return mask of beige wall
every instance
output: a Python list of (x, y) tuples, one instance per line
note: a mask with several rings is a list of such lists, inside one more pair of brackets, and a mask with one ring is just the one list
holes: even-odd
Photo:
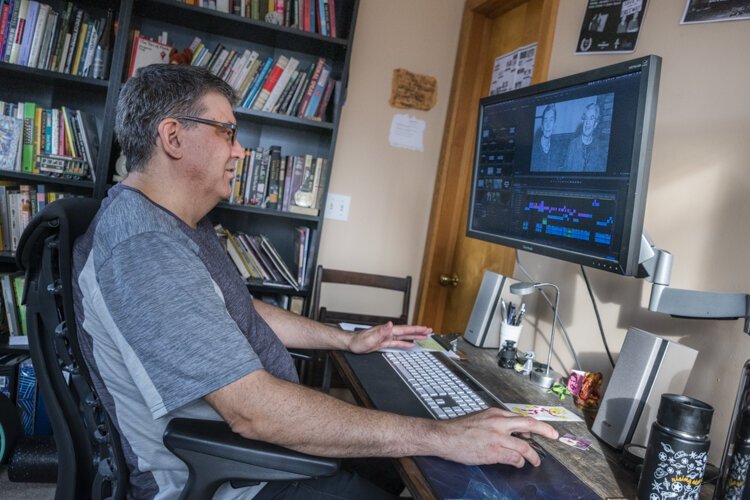
[[(351, 62), (348, 98), (343, 110), (329, 192), (351, 196), (351, 207), (348, 221), (325, 220), (318, 263), (326, 267), (399, 276), (411, 275), (417, 284), (423, 254), (432, 196), (458, 39), (463, 0), (362, 0), (360, 5)], [(399, 67), (417, 73), (434, 76), (438, 83), (437, 104), (429, 111), (399, 110), (389, 106), (392, 71)], [(392, 148), (388, 140), (391, 121), (395, 113), (408, 113), (426, 122), (423, 152)], [(360, 309), (363, 299), (352, 290), (334, 290), (330, 300), (343, 310)], [(386, 314), (400, 308), (397, 297), (378, 297), (378, 304), (367, 299), (367, 312)], [(416, 293), (412, 293), (412, 311)]]
[[(660, 55), (663, 61), (646, 215), (644, 227), (658, 246), (673, 253), (672, 287), (733, 292), (750, 292), (750, 270), (746, 258), (750, 240), (750, 227), (746, 218), (750, 212), (750, 140), (750, 102), (747, 83), (750, 78), (750, 20), (693, 25), (679, 25), (684, 0), (650, 1), (636, 52), (628, 55), (575, 55), (574, 51), (587, 0), (564, 0), (559, 10), (550, 69), (550, 79), (648, 54)], [(712, 430), (711, 462), (719, 463), (741, 368), (750, 355), (750, 337), (742, 332), (741, 321), (707, 321), (676, 319), (646, 310), (650, 287), (642, 281), (587, 268), (609, 343), (616, 356), (628, 327), (635, 326), (700, 351), (685, 393), (715, 406)], [(586, 288), (577, 266), (521, 252), (520, 260), (536, 279), (555, 282), (561, 287), (561, 314), (585, 368), (611, 373)], [(559, 336), (555, 342), (565, 369), (572, 368), (572, 359)], [(550, 313), (538, 309), (545, 338), (550, 327)], [(546, 343), (539, 341), (536, 346), (546, 354)], [(561, 367), (559, 358), (552, 366)]]
[[(744, 258), (750, 243), (747, 215), (750, 211), (750, 139), (750, 100), (747, 96), (750, 67), (750, 21), (679, 26), (684, 0), (650, 1), (635, 54), (583, 56), (573, 54), (587, 0), (563, 0), (559, 10), (550, 69), (553, 78), (647, 54), (661, 55), (663, 62), (645, 227), (656, 244), (674, 254), (673, 287), (750, 293), (750, 268)], [(353, 196), (349, 222), (325, 221), (319, 262), (328, 267), (398, 275), (410, 274), (418, 281), (459, 30), (462, 4), (460, 0), (365, 0), (361, 2), (352, 63), (348, 101), (344, 109), (330, 191)], [(711, 461), (718, 463), (742, 365), (750, 356), (750, 340), (739, 321), (704, 321), (675, 319), (646, 310), (650, 288), (641, 281), (587, 269), (611, 349), (616, 357), (628, 327), (635, 326), (700, 350), (686, 393), (715, 406), (712, 430)], [(536, 279), (555, 282), (561, 286), (561, 314), (585, 368), (611, 374), (586, 288), (577, 266), (521, 252), (521, 261)], [(395, 110), (387, 105), (392, 69), (399, 67), (438, 77), (438, 105), (430, 111), (412, 113), (427, 122), (423, 154), (389, 147), (387, 134)], [(545, 354), (551, 314), (541, 308), (528, 319), (539, 324), (536, 349)], [(559, 336), (554, 367), (571, 369), (573, 359)], [(337, 303), (359, 303), (362, 299), (341, 291), (335, 299)], [(534, 324), (528, 324), (520, 347), (530, 347)]]

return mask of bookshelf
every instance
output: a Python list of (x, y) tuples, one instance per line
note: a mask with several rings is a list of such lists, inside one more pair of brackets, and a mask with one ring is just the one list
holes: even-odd
[[(309, 284), (316, 265), (326, 196), (334, 155), (341, 107), (345, 101), (352, 42), (359, 0), (325, 0), (333, 4), (337, 36), (333, 37), (210, 9), (173, 0), (77, 0), (72, 5), (87, 11), (92, 18), (105, 17), (108, 9), (112, 9), (117, 28), (110, 51), (109, 72), (103, 80), (0, 62), (0, 100), (8, 102), (34, 101), (45, 109), (64, 106), (84, 111), (95, 116), (100, 145), (95, 162), (95, 181), (54, 178), (28, 173), (0, 170), (0, 181), (13, 181), (19, 184), (43, 184), (68, 193), (103, 198), (113, 183), (114, 166), (120, 153), (113, 130), (116, 103), (121, 85), (126, 79), (129, 70), (131, 34), (135, 29), (143, 36), (156, 39), (164, 32), (168, 33), (168, 43), (180, 50), (190, 45), (196, 36), (210, 49), (219, 45), (241, 52), (247, 49), (258, 53), (260, 58), (295, 57), (303, 65), (311, 65), (323, 56), (330, 67), (331, 78), (340, 81), (340, 88), (318, 120), (239, 107), (234, 109), (239, 128), (238, 138), (246, 149), (280, 146), (283, 155), (320, 157), (327, 161), (327, 174), (321, 178), (319, 215), (306, 215), (263, 208), (258, 206), (221, 203), (210, 214), (212, 221), (232, 231), (266, 235), (290, 268), (294, 266), (296, 227), (303, 226), (311, 230), (307, 280)], [(298, 291), (255, 283), (247, 285), (253, 293), (285, 294), (307, 298), (311, 285), (307, 284)], [(68, 2), (57, 0), (42, 1), (58, 11), (64, 10)], [(0, 252), (0, 263), (10, 263), (12, 253)], [(287, 6), (301, 5), (305, 0), (287, 0)]]

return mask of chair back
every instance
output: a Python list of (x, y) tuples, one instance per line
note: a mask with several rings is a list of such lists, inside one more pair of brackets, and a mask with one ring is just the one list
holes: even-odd
[[(391, 321), (395, 324), (407, 324), (408, 318), (412, 276), (398, 277), (324, 268), (319, 265), (316, 270), (313, 289), (313, 294), (309, 311), (309, 317), (324, 323), (333, 323), (346, 322), (370, 325), (382, 324)], [(368, 313), (332, 311), (325, 307), (320, 306), (321, 287), (325, 283), (351, 285), (397, 291), (403, 293), (401, 314), (397, 316), (374, 315)]]
[(23, 300), (26, 304), (27, 330), (31, 355), (39, 387), (49, 415), (57, 447), (58, 465), (56, 499), (106, 498), (123, 499), (127, 481), (127, 471), (118, 434), (108, 417), (96, 393), (79, 347), (73, 302), (72, 271), (72, 251), (75, 240), (85, 232), (99, 209), (100, 201), (88, 198), (67, 198), (53, 202), (35, 216), (24, 231), (19, 242), (16, 257), (17, 264), (26, 274)]

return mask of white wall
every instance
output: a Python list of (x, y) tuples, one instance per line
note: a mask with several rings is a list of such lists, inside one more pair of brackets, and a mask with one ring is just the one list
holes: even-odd
[[(750, 244), (750, 226), (746, 220), (750, 211), (750, 139), (750, 100), (747, 93), (750, 76), (750, 20), (692, 25), (679, 25), (685, 0), (649, 1), (636, 53), (625, 55), (574, 55), (587, 0), (564, 0), (559, 10), (549, 76), (554, 78), (648, 54), (657, 54), (663, 59), (645, 227), (657, 246), (673, 253), (672, 287), (750, 293), (750, 270), (746, 258)], [(635, 326), (700, 351), (685, 393), (715, 406), (710, 461), (719, 463), (742, 366), (750, 356), (750, 337), (742, 332), (741, 321), (709, 321), (676, 319), (646, 310), (650, 287), (642, 281), (587, 269), (602, 318), (607, 339), (616, 357), (628, 327)], [(611, 374), (586, 288), (577, 266), (521, 252), (520, 259), (536, 279), (555, 282), (561, 287), (561, 312), (585, 369), (604, 371), (606, 379)], [(555, 342), (561, 359), (552, 366), (572, 368), (572, 359), (559, 336)], [(546, 337), (552, 316), (544, 308), (537, 308), (540, 330)], [(546, 354), (546, 344), (540, 339), (536, 348)]]
[[(348, 221), (325, 220), (318, 264), (332, 268), (398, 276), (412, 275), (414, 284), (418, 283), (453, 70), (463, 6), (463, 0), (363, 0), (360, 4), (352, 55), (347, 102), (343, 109), (329, 192), (351, 196), (351, 207)], [(437, 103), (430, 111), (400, 110), (389, 106), (392, 72), (396, 67), (435, 77), (438, 83)], [(397, 113), (407, 113), (425, 121), (424, 153), (390, 147), (388, 138), (392, 117)], [(334, 290), (332, 301), (342, 310), (361, 309), (363, 299), (352, 290)], [(400, 309), (399, 297), (391, 296), (374, 303), (368, 299), (366, 312), (387, 314)], [(416, 293), (415, 287), (412, 294), (412, 312)]]

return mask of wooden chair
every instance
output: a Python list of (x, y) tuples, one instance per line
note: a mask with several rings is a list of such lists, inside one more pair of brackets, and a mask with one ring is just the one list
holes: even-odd
[[(408, 320), (412, 276), (398, 277), (326, 268), (319, 265), (316, 270), (308, 316), (313, 319), (323, 323), (336, 324), (344, 322), (372, 326), (386, 323), (390, 321), (396, 324), (406, 324)], [(344, 312), (331, 310), (326, 306), (321, 306), (321, 290), (325, 284), (351, 285), (400, 292), (404, 295), (400, 314), (396, 316), (377, 315), (361, 312)], [(321, 386), (324, 392), (329, 392), (332, 374), (330, 360), (326, 352), (322, 357), (323, 373)], [(307, 373), (308, 378), (312, 377), (312, 373)], [(310, 380), (310, 385), (315, 385)]]

